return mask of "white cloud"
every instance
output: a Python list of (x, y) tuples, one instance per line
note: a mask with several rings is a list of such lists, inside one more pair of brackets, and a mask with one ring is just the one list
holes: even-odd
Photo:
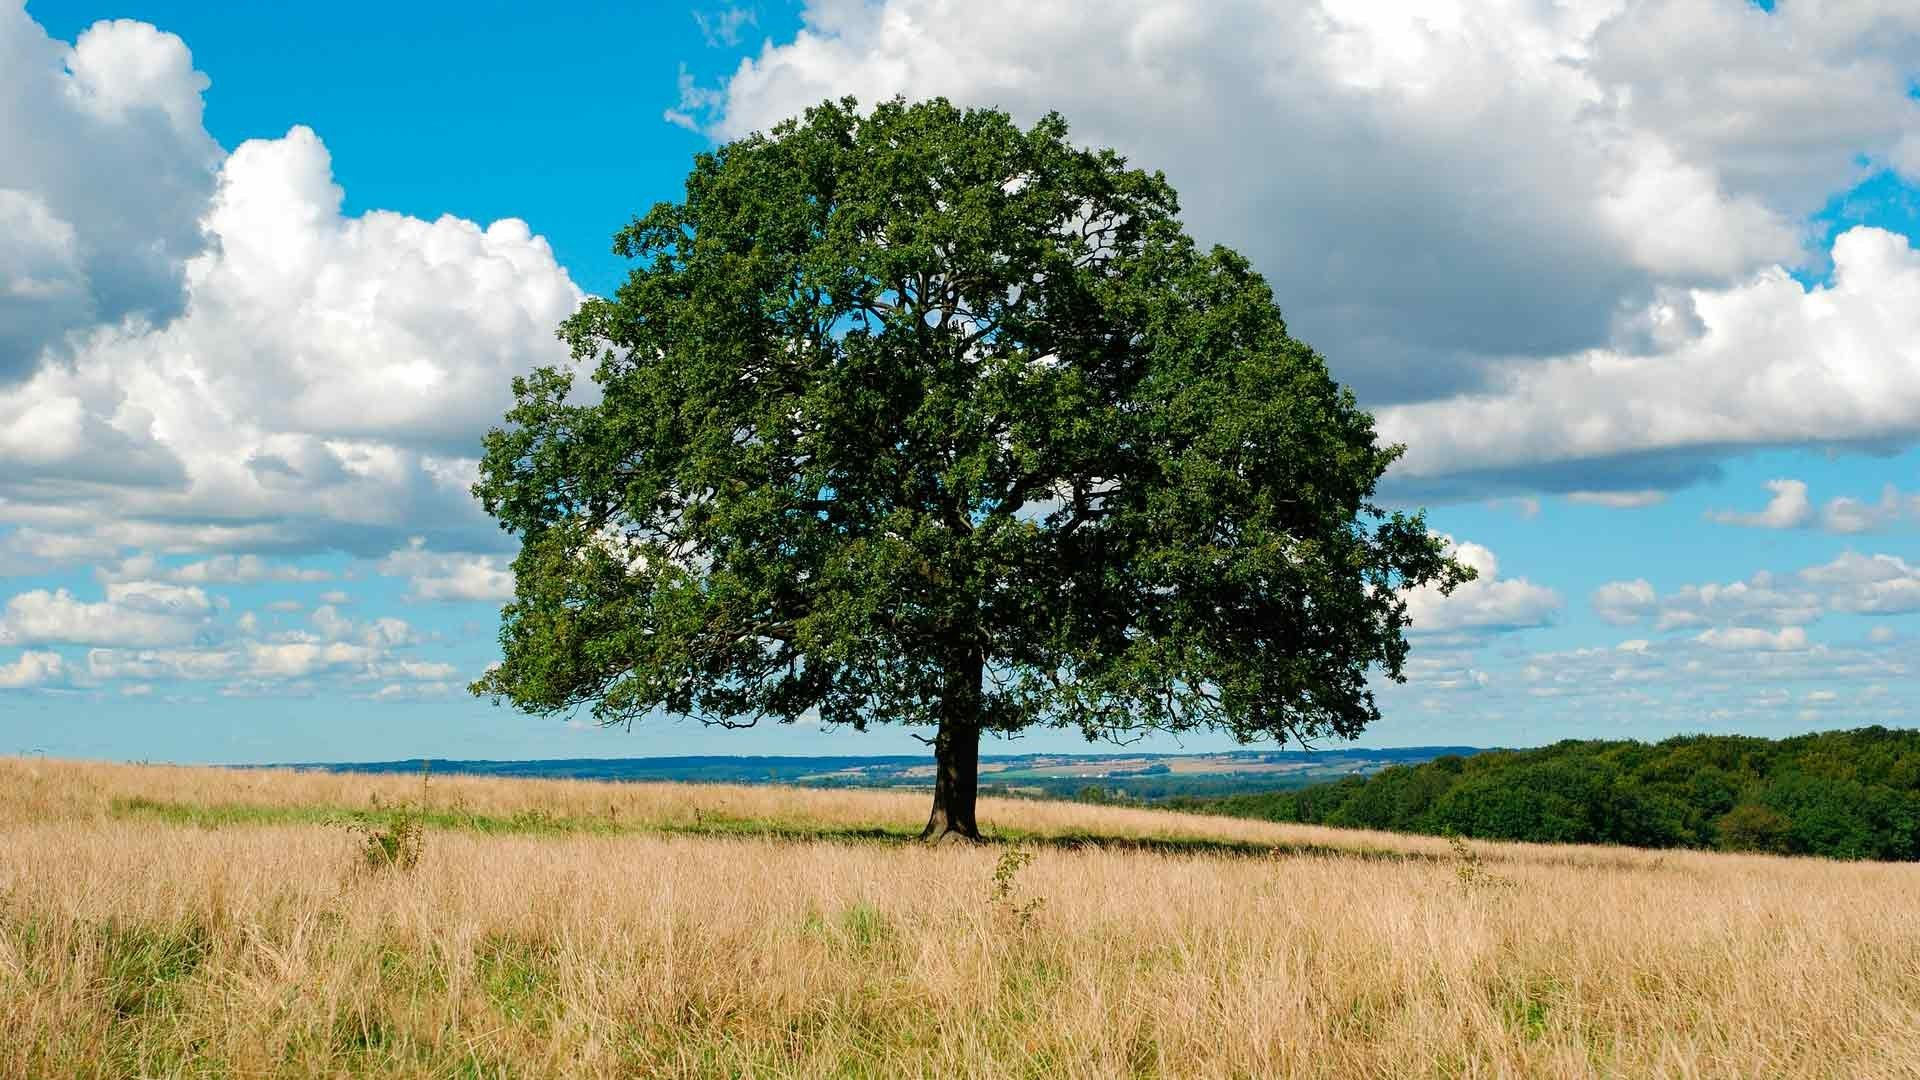
[(1684, 635), (1622, 641), (1610, 648), (1593, 646), (1536, 653), (1520, 652), (1508, 641), (1496, 649), (1459, 650), (1441, 656), (1418, 648), (1415, 655), (1435, 659), (1434, 670), (1486, 669), (1489, 680), (1474, 695), (1435, 695), (1411, 679), (1406, 686), (1380, 685), (1383, 705), (1401, 723), (1432, 724), (1442, 731), (1470, 721), (1482, 730), (1505, 730), (1515, 746), (1537, 742), (1544, 701), (1557, 713), (1574, 712), (1588, 735), (1618, 725), (1634, 737), (1647, 738), (1710, 730), (1789, 736), (1808, 730), (1793, 708), (1845, 705), (1814, 718), (1820, 725), (1904, 724), (1920, 698), (1920, 650), (1911, 638), (1887, 632), (1850, 645), (1818, 641), (1808, 627), (1717, 627)]
[(342, 642), (281, 642), (246, 642), (240, 655), (244, 662), (242, 670), (245, 675), (262, 679), (298, 679), (341, 668), (364, 667), (377, 657), (376, 650), (371, 646)]
[(1829, 533), (1856, 534), (1878, 531), (1898, 522), (1920, 516), (1920, 496), (1903, 494), (1892, 484), (1884, 485), (1879, 501), (1870, 503), (1856, 497), (1844, 496), (1829, 499), (1816, 513), (1805, 482), (1779, 478), (1765, 485), (1774, 494), (1765, 507), (1759, 512), (1711, 511), (1706, 517), (1719, 523), (1779, 530), (1816, 527)]
[(62, 680), (65, 676), (65, 661), (59, 653), (29, 650), (21, 653), (12, 663), (0, 664), (0, 689), (20, 689), (44, 685)]
[(1416, 685), (1422, 692), (1476, 692), (1486, 689), (1493, 680), (1489, 673), (1472, 665), (1470, 652), (1433, 653), (1424, 651), (1408, 659), (1405, 670), (1410, 684)]
[(1532, 520), (1538, 517), (1542, 505), (1538, 498), (1530, 497), (1514, 497), (1512, 498), (1498, 498), (1486, 500), (1484, 504), (1491, 509), (1511, 508), (1522, 520)]
[(1904, 136), (1896, 145), (1891, 155), (1891, 162), (1900, 175), (1910, 184), (1920, 184), (1920, 132), (1913, 132)]
[(1497, 391), (1381, 410), (1378, 417), (1383, 435), (1410, 446), (1402, 468), (1409, 477), (1430, 477), (1465, 471), (1548, 465), (1653, 452), (1714, 452), (1725, 447), (1907, 439), (1920, 432), (1920, 257), (1899, 234), (1857, 226), (1834, 240), (1834, 281), (1809, 289), (1776, 268), (1728, 289), (1693, 289), (1691, 299), (1703, 328), (1699, 335), (1669, 348), (1638, 352), (1600, 348), (1543, 363), (1511, 365)]
[(213, 558), (184, 565), (170, 572), (167, 579), (179, 582), (193, 582), (211, 584), (249, 584), (268, 581), (310, 583), (330, 580), (332, 576), (328, 571), (274, 563), (253, 555), (221, 555)]
[(1833, 613), (1889, 615), (1920, 611), (1920, 569), (1898, 556), (1847, 552), (1827, 563), (1783, 576), (1760, 572), (1743, 581), (1686, 585), (1662, 595), (1645, 579), (1610, 582), (1595, 590), (1590, 602), (1603, 621), (1616, 625), (1632, 625), (1650, 621), (1654, 630), (1662, 632), (1698, 628), (1803, 627)]
[(234, 649), (151, 649), (95, 648), (87, 652), (87, 670), (90, 677), (102, 681), (131, 680), (168, 680), (201, 681), (216, 680), (232, 676), (241, 668), (241, 655)]
[(79, 601), (68, 589), (34, 590), (14, 595), (0, 611), (0, 643), (23, 643), (143, 646), (172, 645), (192, 642), (210, 627), (217, 605), (202, 589), (158, 582), (136, 581), (108, 583), (103, 601)]
[(1661, 599), (1654, 629), (1658, 631), (1722, 624), (1783, 626), (1810, 622), (1820, 618), (1824, 610), (1821, 598), (1805, 591), (1785, 587), (1767, 572), (1760, 572), (1747, 580), (1724, 584), (1687, 585)]
[(1655, 588), (1645, 579), (1605, 583), (1593, 592), (1590, 602), (1597, 614), (1605, 621), (1614, 625), (1629, 625), (1657, 612), (1657, 598)]
[(317, 634), (325, 641), (357, 641), (376, 648), (389, 648), (417, 643), (419, 639), (409, 624), (395, 617), (380, 617), (363, 622), (342, 616), (332, 605), (323, 604), (312, 612), (310, 622)]
[(44, 550), (214, 552), (230, 562), (207, 564), (208, 581), (274, 573), (230, 553), (241, 551), (390, 550), (414, 520), (483, 545), (498, 542), (468, 495), (478, 437), (507, 407), (511, 376), (566, 356), (553, 331), (582, 297), (543, 240), (512, 218), (484, 227), (449, 216), (431, 222), (382, 211), (344, 217), (327, 152), (313, 132), (296, 126), (283, 139), (247, 141), (220, 165), (214, 197), (197, 211), (211, 247), (176, 264), (185, 304), (170, 324), (99, 325), (26, 380), (0, 389), (0, 521), (31, 532)]
[(717, 88), (689, 84), (678, 114), (724, 138), (763, 128), (827, 97), (946, 96), (965, 104), (997, 104), (1026, 119), (1058, 108), (1087, 142), (1110, 144), (1175, 181), (1197, 234), (1245, 248), (1271, 280), (1295, 330), (1322, 349), (1368, 401), (1407, 400), (1473, 384), (1493, 357), (1564, 354), (1609, 343), (1623, 300), (1645, 301), (1662, 285), (1705, 286), (1807, 258), (1797, 222), (1893, 153), (1920, 114), (1906, 87), (1920, 53), (1920, 10), (1894, 0), (1850, 5), (1847, 15), (1791, 4), (1770, 15), (1743, 0), (1616, 0), (1577, 5), (1500, 1), (1412, 4), (1351, 0), (1078, 0), (1062, 3), (811, 0), (791, 41), (768, 44)]
[(454, 667), (446, 662), (411, 659), (396, 651), (414, 644), (411, 635), (394, 635), (391, 625), (352, 629), (349, 640), (327, 640), (315, 635), (229, 641), (219, 645), (196, 648), (93, 648), (87, 654), (87, 674), (97, 682), (191, 681), (220, 683), (223, 692), (266, 693), (276, 687), (315, 690), (334, 681), (347, 684), (374, 682), (441, 682), (456, 672)]
[(438, 681), (411, 684), (397, 683), (385, 685), (367, 696), (373, 700), (383, 702), (406, 702), (441, 699), (460, 696), (465, 687), (453, 682)]
[(1826, 610), (1822, 597), (1811, 591), (1789, 587), (1763, 571), (1744, 581), (1687, 585), (1660, 596), (1645, 579), (1610, 582), (1595, 590), (1590, 600), (1597, 615), (1613, 625), (1633, 625), (1651, 618), (1654, 630), (1662, 632), (1687, 628), (1730, 625), (1789, 626), (1818, 620)]
[(1412, 632), (1430, 634), (1457, 632), (1495, 632), (1547, 625), (1564, 605), (1557, 592), (1522, 578), (1500, 578), (1498, 561), (1494, 553), (1483, 545), (1446, 538), (1451, 556), (1479, 571), (1477, 578), (1456, 588), (1451, 595), (1442, 595), (1436, 586), (1424, 586), (1407, 593), (1408, 610)]
[(1600, 491), (1575, 490), (1565, 494), (1568, 501), (1579, 504), (1594, 505), (1617, 509), (1635, 509), (1658, 505), (1666, 500), (1667, 493), (1659, 490), (1643, 489), (1639, 490)]
[(1835, 497), (1822, 507), (1820, 524), (1825, 531), (1843, 534), (1857, 534), (1878, 531), (1901, 521), (1920, 518), (1920, 495), (1903, 493), (1891, 483), (1883, 487), (1879, 501), (1872, 503), (1849, 496)]
[(757, 12), (751, 6), (727, 5), (712, 11), (694, 10), (692, 15), (708, 45), (712, 47), (730, 47), (739, 45), (744, 30), (758, 25)]
[(1831, 606), (1836, 610), (1853, 613), (1888, 615), (1920, 611), (1920, 569), (1896, 556), (1881, 554), (1868, 556), (1848, 551), (1827, 564), (1801, 571), (1802, 578), (1829, 591)]
[(418, 601), (477, 601), (496, 602), (512, 598), (514, 591), (514, 575), (505, 560), (490, 556), (459, 552), (438, 552), (427, 550), (425, 538), (413, 537), (405, 548), (393, 552), (378, 563), (378, 572), (384, 575), (408, 578), (408, 599)]
[(1803, 627), (1789, 626), (1773, 631), (1751, 627), (1718, 627), (1702, 631), (1694, 640), (1711, 648), (1732, 651), (1776, 651), (1780, 652), (1801, 651), (1809, 647), (1808, 635)]
[[(201, 126), (201, 93), (208, 84), (179, 37), (127, 20), (97, 22), (71, 46), (48, 38), (17, 1), (0, 3), (0, 383), (26, 375), (66, 334), (124, 319), (161, 323), (181, 309), (184, 262), (206, 246), (200, 225), (213, 185), (220, 148)], [(0, 433), (22, 421), (0, 410)], [(0, 438), (0, 461), (19, 448)]]
[(274, 562), (256, 555), (220, 555), (174, 567), (163, 566), (152, 555), (142, 554), (100, 568), (100, 577), (110, 581), (137, 579), (163, 580), (176, 583), (202, 585), (245, 585), (265, 582), (308, 583), (330, 581), (333, 576), (330, 571)]
[(1814, 509), (1808, 497), (1808, 485), (1803, 481), (1788, 479), (1777, 479), (1765, 483), (1772, 495), (1765, 507), (1758, 512), (1744, 512), (1724, 510), (1707, 512), (1708, 519), (1723, 524), (1778, 530), (1804, 527), (1814, 520)]

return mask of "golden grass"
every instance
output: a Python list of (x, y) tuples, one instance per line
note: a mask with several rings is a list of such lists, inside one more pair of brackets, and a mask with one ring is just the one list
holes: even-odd
[[(514, 831), (430, 827), (421, 864), (411, 872), (367, 870), (346, 830), (256, 811), (352, 810), (419, 797), (419, 779), (0, 760), (0, 1075), (783, 1076), (1920, 1076), (1920, 868), (1745, 856), (1476, 844), (1464, 858), (1442, 841), (1069, 804), (984, 801), (983, 824), (1025, 834), (1034, 857), (1001, 900), (990, 896), (1002, 846), (930, 849), (895, 841), (771, 839), (756, 829), (831, 837), (911, 831), (925, 816), (923, 797), (906, 793), (433, 778), (428, 800), (454, 820), (519, 822)], [(188, 825), (179, 807), (225, 808)]]

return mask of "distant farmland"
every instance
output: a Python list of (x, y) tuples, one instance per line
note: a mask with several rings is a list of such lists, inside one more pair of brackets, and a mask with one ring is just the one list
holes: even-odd
[[(1148, 801), (1177, 796), (1207, 797), (1297, 788), (1351, 776), (1367, 776), (1393, 765), (1414, 765), (1445, 755), (1469, 755), (1481, 752), (1478, 748), (1449, 746), (1414, 748), (1238, 751), (1209, 754), (1062, 754), (984, 755), (980, 766), (983, 793), (1073, 798), (1091, 787), (1105, 797)], [(930, 783), (932, 763), (925, 755), (876, 756), (718, 756), (702, 756), (505, 761), (419, 760), (354, 763), (296, 763), (290, 768), (338, 772), (419, 774), (424, 764), (434, 773), (517, 778), (728, 783), (772, 783), (828, 787), (923, 787)]]

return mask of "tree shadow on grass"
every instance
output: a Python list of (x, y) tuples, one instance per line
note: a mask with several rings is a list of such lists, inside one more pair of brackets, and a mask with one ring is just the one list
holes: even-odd
[(1424, 862), (1445, 861), (1432, 853), (1297, 842), (1271, 843), (1192, 836), (1144, 836), (1106, 835), (1083, 831), (1037, 834), (1014, 833), (987, 837), (990, 843), (1021, 843), (1070, 851), (1085, 850), (1149, 853), (1159, 855), (1185, 855), (1268, 859), (1290, 857), (1346, 858), (1391, 862)]
[[(573, 817), (528, 811), (506, 815), (434, 810), (422, 813), (423, 823), (431, 829), (499, 835), (654, 835), (809, 843), (915, 845), (920, 831), (912, 826), (847, 825), (736, 816), (697, 810), (692, 821), (618, 822), (599, 817)], [(1019, 844), (1064, 851), (1101, 851), (1239, 858), (1319, 857), (1396, 862), (1438, 862), (1446, 858), (1431, 853), (1296, 842), (1268, 843), (1197, 836), (1109, 835), (1082, 830), (1042, 833), (1007, 829), (991, 831), (985, 841), (996, 845)], [(273, 806), (177, 803), (141, 798), (113, 799), (109, 816), (152, 820), (204, 828), (244, 826), (337, 823), (345, 809), (328, 806)], [(380, 822), (397, 810), (355, 811), (365, 820)]]
[[(1445, 862), (1447, 857), (1425, 852), (1298, 842), (1268, 843), (1197, 836), (1157, 835), (1111, 835), (1082, 830), (1043, 833), (1014, 830), (989, 830), (982, 840), (986, 845), (1001, 846), (1018, 844), (1064, 851), (1101, 851), (1259, 859), (1294, 857), (1357, 859), (1388, 862)], [(666, 825), (647, 830), (677, 835), (771, 839), (792, 842), (917, 845), (920, 837), (916, 829), (878, 826), (810, 825), (760, 819), (707, 819), (698, 823)]]

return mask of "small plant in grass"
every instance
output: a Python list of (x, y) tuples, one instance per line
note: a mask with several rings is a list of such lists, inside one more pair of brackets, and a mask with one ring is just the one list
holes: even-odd
[(367, 868), (376, 871), (389, 869), (410, 870), (417, 866), (423, 850), (428, 795), (429, 765), (423, 759), (421, 777), (421, 796), (418, 804), (402, 802), (386, 812), (380, 812), (377, 792), (374, 798), (372, 810), (353, 813), (337, 822), (359, 838), (361, 855)]
[(1510, 888), (1514, 883), (1511, 879), (1494, 873), (1485, 867), (1478, 852), (1470, 848), (1462, 837), (1457, 834), (1450, 834), (1447, 838), (1452, 851), (1456, 876), (1461, 884), (1468, 888)]
[(989, 894), (990, 904), (994, 910), (1022, 927), (1030, 923), (1037, 912), (1044, 904), (1044, 898), (1036, 897), (1021, 899), (1018, 875), (1034, 858), (1034, 853), (1015, 843), (1006, 849), (1000, 855), (993, 873)]
[(360, 839), (360, 852), (368, 868), (376, 870), (391, 869), (411, 870), (418, 864), (424, 844), (424, 816), (417, 808), (403, 807), (382, 818), (362, 812), (352, 815), (342, 823)]

